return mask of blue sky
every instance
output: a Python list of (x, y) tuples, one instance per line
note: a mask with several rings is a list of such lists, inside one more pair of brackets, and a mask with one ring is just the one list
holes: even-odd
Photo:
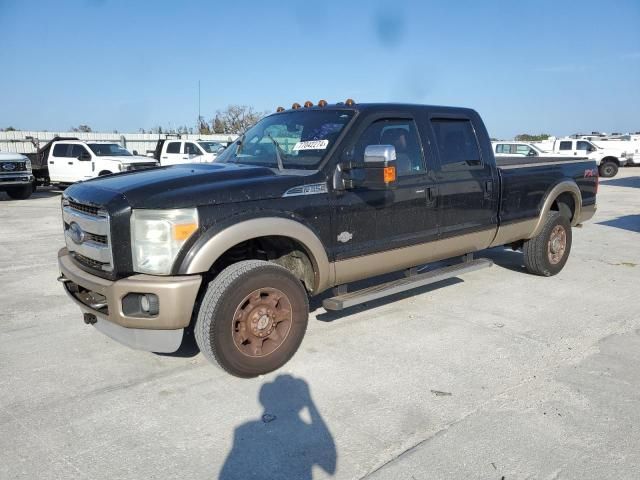
[(137, 131), (140, 127), (195, 125), (197, 116), (197, 84), (202, 84), (201, 109), (207, 119), (229, 104), (243, 104), (270, 111), (281, 105), (323, 98), (333, 103), (352, 96), (357, 101), (407, 102), (469, 106), (481, 112), (492, 136), (506, 138), (522, 132), (564, 134), (580, 131), (640, 131), (640, 0), (582, 1), (382, 1), (199, 1), (145, 2), (110, 0), (50, 1), (0, 0), (0, 127), (13, 126), (23, 129), (63, 130), (82, 123), (101, 131)]

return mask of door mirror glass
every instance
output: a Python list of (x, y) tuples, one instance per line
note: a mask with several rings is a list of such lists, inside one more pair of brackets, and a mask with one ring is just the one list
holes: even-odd
[(396, 162), (396, 151), (394, 145), (369, 145), (365, 148), (364, 157), (365, 167), (385, 166), (390, 162)]

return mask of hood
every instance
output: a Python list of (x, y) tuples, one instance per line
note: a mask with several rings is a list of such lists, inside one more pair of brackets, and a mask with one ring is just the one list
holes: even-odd
[(283, 175), (274, 173), (271, 169), (263, 167), (226, 164), (185, 164), (124, 173), (100, 177), (73, 185), (65, 191), (65, 195), (81, 202), (105, 205), (110, 203), (110, 198), (124, 198), (131, 208), (163, 209), (180, 208), (257, 200), (281, 197), (289, 188), (305, 183), (302, 175)]

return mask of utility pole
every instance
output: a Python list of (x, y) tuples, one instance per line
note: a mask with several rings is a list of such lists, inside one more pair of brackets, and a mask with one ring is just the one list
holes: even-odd
[(198, 135), (200, 134), (201, 120), (201, 95), (200, 80), (198, 80), (198, 114), (197, 129)]

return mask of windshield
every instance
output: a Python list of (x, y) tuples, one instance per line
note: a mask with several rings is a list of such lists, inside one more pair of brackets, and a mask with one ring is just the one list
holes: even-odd
[(98, 156), (133, 156), (130, 152), (117, 144), (92, 144), (87, 144), (92, 151)]
[(331, 148), (345, 126), (353, 116), (354, 112), (345, 110), (302, 110), (277, 114), (266, 117), (260, 121), (219, 155), (216, 161), (224, 163), (238, 163), (278, 168), (278, 154), (284, 169), (317, 169), (327, 153)]
[(224, 147), (221, 143), (205, 141), (201, 141), (197, 143), (208, 153), (212, 153), (216, 154), (220, 152), (224, 149)]

